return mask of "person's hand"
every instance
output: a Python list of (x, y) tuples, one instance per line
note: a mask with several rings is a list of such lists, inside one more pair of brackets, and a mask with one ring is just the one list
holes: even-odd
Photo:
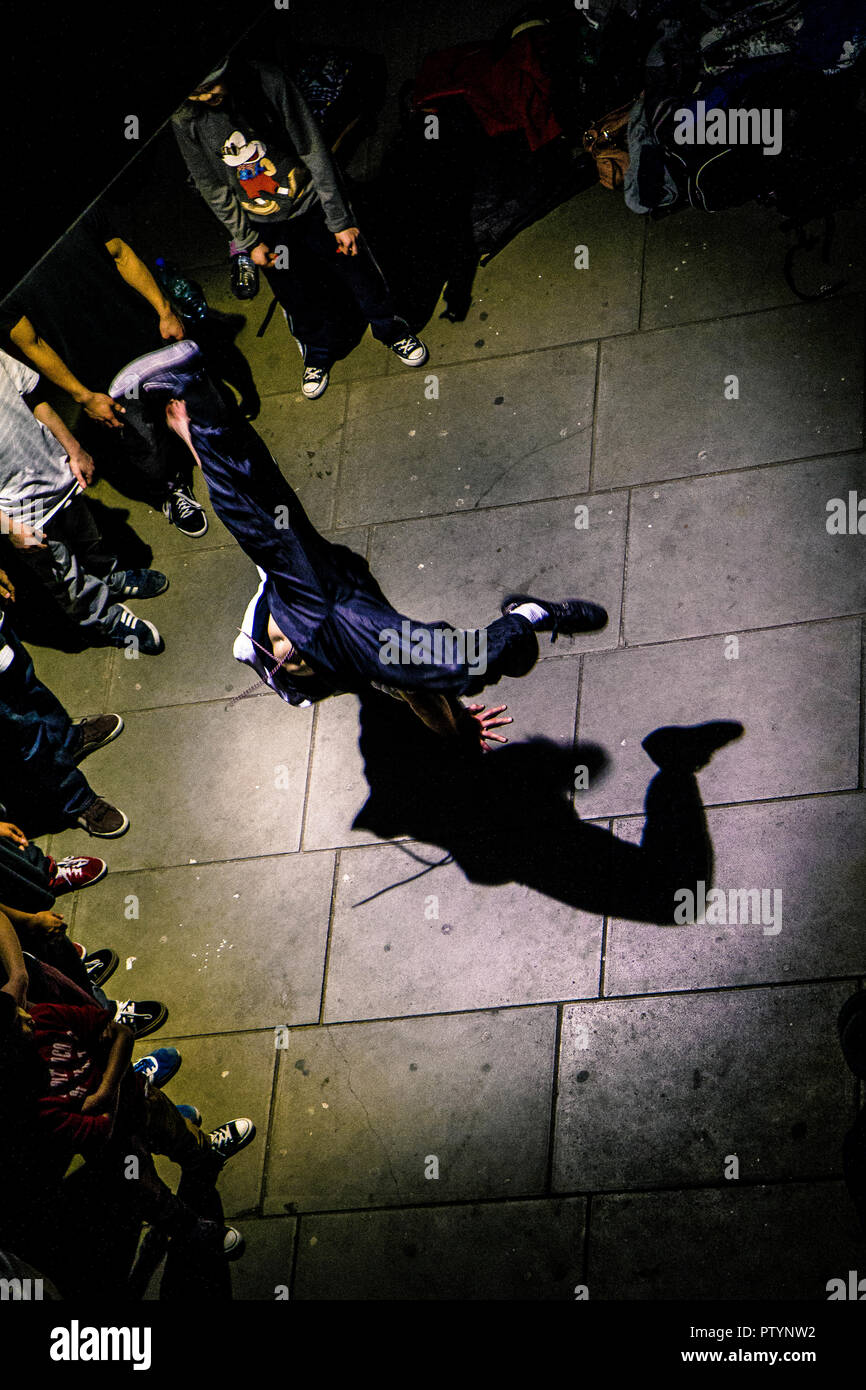
[(67, 923), (62, 915), (51, 910), (45, 910), (30, 915), (29, 924), (30, 928), (52, 937), (62, 936), (67, 931)]
[(79, 446), (69, 454), (69, 465), (73, 475), (84, 490), (92, 482), (95, 475), (95, 466), (92, 458), (83, 448)]
[(506, 704), (486, 709), (484, 705), (473, 704), (465, 707), (476, 723), (482, 751), (489, 751), (488, 742), (507, 743), (507, 737), (490, 732), (492, 729), (511, 724), (513, 720), (512, 716), (500, 717), (507, 708)]
[(12, 582), (4, 570), (0, 567), (0, 601), (14, 602), (15, 596), (15, 590)]
[(0, 821), (0, 838), (9, 839), (20, 848), (26, 848), (29, 843), (28, 839), (15, 823)]
[(262, 267), (268, 267), (273, 265), (276, 259), (276, 253), (271, 252), (269, 248), (262, 242), (258, 242), (249, 253), (250, 257), (255, 264)]
[(337, 253), (355, 256), (358, 254), (358, 241), (360, 234), (360, 230), (356, 227), (352, 227), (335, 234), (335, 239), (337, 243)]
[(90, 392), (81, 402), (87, 416), (112, 428), (121, 428), (124, 422), (121, 417), (125, 413), (125, 409), (104, 392)]
[(22, 522), (10, 520), (8, 531), (9, 540), (15, 549), (46, 549), (44, 534), (34, 530)]
[(119, 1095), (119, 1089), (100, 1085), (97, 1090), (84, 1098), (81, 1107), (81, 1114), (99, 1115), (104, 1114), (115, 1114)]
[(179, 340), (185, 338), (185, 329), (180, 319), (170, 307), (169, 310), (160, 316), (159, 323), (159, 329), (161, 337), (166, 340)]

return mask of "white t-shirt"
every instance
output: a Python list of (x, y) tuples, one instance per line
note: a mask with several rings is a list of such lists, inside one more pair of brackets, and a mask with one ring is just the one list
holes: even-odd
[(54, 435), (36, 419), (23, 397), (34, 389), (39, 380), (39, 374), (0, 349), (0, 511), (38, 530), (81, 489), (70, 469), (68, 455)]

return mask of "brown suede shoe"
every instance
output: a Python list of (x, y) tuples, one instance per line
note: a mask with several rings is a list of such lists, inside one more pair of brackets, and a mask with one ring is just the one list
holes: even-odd
[(125, 834), (129, 827), (129, 818), (121, 811), (102, 798), (97, 796), (93, 803), (77, 817), (77, 824), (86, 830), (90, 835), (103, 838), (117, 838)]
[(121, 716), (116, 714), (107, 714), (98, 716), (84, 718), (75, 724), (81, 735), (80, 745), (75, 755), (75, 762), (79, 763), (92, 753), (114, 740), (123, 730), (124, 722)]

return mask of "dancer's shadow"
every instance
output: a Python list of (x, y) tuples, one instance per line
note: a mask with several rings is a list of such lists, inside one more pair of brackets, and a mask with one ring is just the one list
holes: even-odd
[(604, 751), (594, 746), (564, 747), (541, 737), (473, 758), (452, 749), (421, 725), (406, 707), (385, 695), (362, 698), (360, 744), (371, 794), (353, 824), (387, 838), (402, 834), (445, 849), (472, 882), (491, 884), (516, 882), (588, 912), (662, 924), (674, 924), (676, 891), (712, 881), (713, 853), (695, 773), (721, 745), (742, 734), (742, 725), (725, 722), (654, 731), (644, 743), (659, 768), (646, 792), (644, 829), (640, 845), (628, 843), (601, 826), (581, 822), (570, 802), (576, 766), (586, 765), (591, 785), (606, 763)]

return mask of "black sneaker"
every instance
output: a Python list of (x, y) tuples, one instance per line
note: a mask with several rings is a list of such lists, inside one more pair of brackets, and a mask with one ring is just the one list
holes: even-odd
[(88, 756), (117, 738), (124, 728), (124, 721), (119, 714), (107, 714), (98, 716), (86, 717), (74, 722), (74, 726), (80, 731), (80, 744), (73, 758), (77, 765)]
[(257, 1131), (254, 1124), (249, 1118), (240, 1118), (225, 1123), (209, 1134), (210, 1146), (224, 1161), (233, 1156), (253, 1140)]
[(183, 534), (191, 538), (199, 538), (208, 532), (208, 520), (202, 505), (197, 501), (189, 488), (179, 484), (174, 488), (163, 506), (163, 512), (170, 523)]
[(329, 383), (329, 370), (323, 367), (315, 366), (309, 366), (304, 369), (302, 384), (302, 394), (309, 399), (316, 399), (325, 393)]
[(121, 811), (103, 798), (97, 796), (90, 806), (76, 818), (76, 823), (83, 828), (92, 836), (103, 838), (120, 838), (129, 828), (129, 818)]
[(112, 976), (119, 964), (119, 957), (116, 951), (109, 948), (104, 948), (87, 954), (84, 959), (83, 964), (86, 971), (91, 985), (99, 987)]
[(504, 599), (501, 608), (503, 615), (507, 615), (519, 606), (531, 603), (544, 610), (546, 616), (540, 621), (532, 624), (536, 631), (551, 631), (551, 642), (555, 641), (559, 634), (573, 635), (585, 632), (599, 631), (605, 627), (608, 621), (608, 613), (600, 605), (576, 599), (569, 599), (557, 602), (545, 600), (527, 594), (510, 594)]
[(232, 293), (238, 300), (249, 300), (255, 298), (258, 293), (260, 284), (258, 267), (248, 253), (241, 252), (232, 256), (231, 265), (230, 284)]
[(410, 333), (388, 345), (391, 350), (405, 364), (411, 367), (421, 367), (427, 363), (429, 356), (429, 351), (426, 345), (416, 336)]
[(165, 1005), (157, 1001), (136, 1001), (129, 1000), (116, 1002), (114, 1021), (128, 1027), (136, 1038), (142, 1038), (159, 1029), (165, 1022), (168, 1016), (168, 1011)]
[(655, 730), (642, 740), (642, 747), (659, 768), (670, 771), (696, 772), (709, 762), (713, 754), (728, 743), (740, 737), (744, 731), (743, 725), (735, 721), (711, 721), (693, 726), (665, 726)]
[(153, 623), (139, 617), (121, 603), (112, 625), (105, 629), (105, 638), (110, 645), (130, 648), (132, 638), (136, 641), (137, 650), (147, 655), (158, 655), (164, 650), (164, 641)]
[(166, 591), (169, 586), (169, 582), (166, 576), (158, 571), (150, 569), (115, 570), (105, 581), (111, 593), (119, 597), (148, 598), (156, 596)]

